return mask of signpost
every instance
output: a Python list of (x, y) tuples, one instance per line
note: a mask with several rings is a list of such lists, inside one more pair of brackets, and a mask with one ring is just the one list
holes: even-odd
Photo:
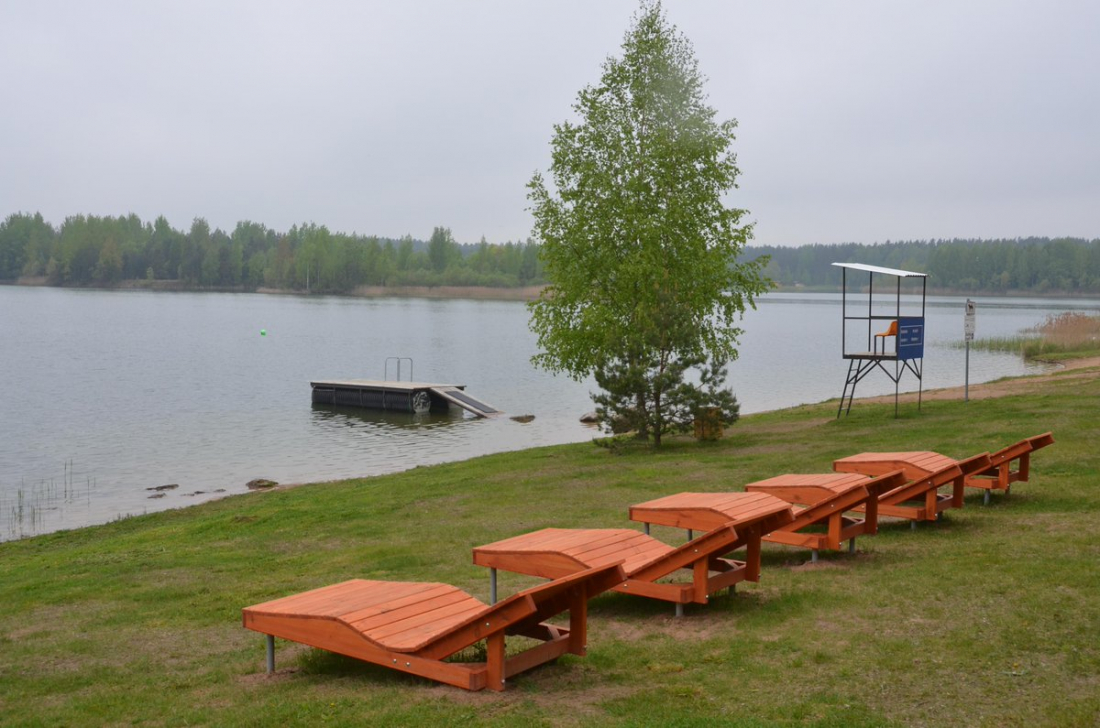
[(965, 382), (964, 393), (965, 401), (969, 401), (968, 391), (969, 377), (969, 357), (970, 343), (974, 338), (975, 329), (976, 307), (975, 303), (971, 300), (967, 298), (964, 320), (964, 334), (966, 345)]

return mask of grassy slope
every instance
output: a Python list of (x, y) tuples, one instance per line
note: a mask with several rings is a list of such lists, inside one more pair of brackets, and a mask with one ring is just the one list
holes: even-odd
[[(847, 419), (833, 420), (835, 403), (746, 417), (718, 444), (675, 443), (659, 452), (612, 453), (584, 444), (492, 456), (388, 476), (255, 494), (0, 546), (0, 724), (272, 725), (365, 724), (683, 725), (1094, 725), (1100, 715), (1100, 599), (1097, 586), (1100, 514), (1096, 410), (1100, 379), (1055, 378), (1032, 394), (985, 401), (926, 403), (922, 413), (907, 405), (895, 421), (891, 405), (857, 405)], [(876, 538), (861, 539), (857, 556), (828, 555), (811, 567), (805, 551), (766, 546), (763, 580), (675, 620), (669, 605), (610, 594), (593, 601), (588, 658), (570, 657), (513, 679), (506, 694), (468, 693), (279, 641), (277, 677), (263, 676), (263, 638), (240, 627), (240, 607), (351, 577), (447, 581), (487, 598), (487, 574), (470, 563), (471, 546), (545, 526), (625, 526), (628, 504), (682, 490), (737, 489), (746, 482), (786, 472), (828, 471), (832, 458), (864, 450), (929, 449), (960, 457), (1053, 429), (1058, 442), (1034, 458), (1033, 478), (984, 508), (977, 490), (940, 524), (887, 524)], [(503, 593), (533, 583), (524, 577), (502, 575)], [(679, 542), (683, 533), (655, 527), (654, 535)]]

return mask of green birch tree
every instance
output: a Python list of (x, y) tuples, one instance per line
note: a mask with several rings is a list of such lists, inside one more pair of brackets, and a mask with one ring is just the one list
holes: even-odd
[(548, 286), (531, 306), (531, 323), (541, 350), (533, 359), (537, 365), (581, 379), (592, 374), (604, 392), (594, 396), (602, 423), (615, 429), (630, 428), (659, 446), (664, 434), (687, 429), (700, 407), (719, 407), (727, 424), (737, 417), (736, 398), (717, 385), (728, 362), (736, 357), (740, 317), (771, 284), (763, 275), (766, 258), (742, 263), (737, 258), (751, 236), (751, 225), (741, 223), (746, 211), (725, 206), (724, 196), (735, 187), (739, 170), (731, 148), (736, 121), (718, 121), (704, 94), (702, 77), (689, 42), (666, 20), (660, 4), (644, 1), (625, 37), (621, 57), (606, 60), (599, 84), (581, 90), (573, 107), (580, 121), (556, 124), (549, 172), (554, 188), (537, 172), (528, 186), (536, 241), (540, 243)]

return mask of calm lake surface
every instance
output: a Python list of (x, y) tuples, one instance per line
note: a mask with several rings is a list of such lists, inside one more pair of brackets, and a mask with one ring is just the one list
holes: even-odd
[[(525, 306), (518, 302), (95, 291), (0, 287), (0, 540), (86, 525), (244, 492), (246, 482), (259, 477), (289, 483), (373, 475), (494, 452), (591, 439), (597, 432), (577, 421), (591, 407), (590, 385), (534, 369), (528, 361), (536, 349)], [(746, 413), (819, 401), (840, 395), (848, 365), (840, 358), (840, 295), (769, 294), (745, 317), (740, 359), (730, 367), (730, 381)], [(465, 384), (474, 395), (512, 415), (534, 414), (535, 421), (479, 420), (458, 411), (445, 415), (401, 415), (311, 406), (309, 380), (329, 378), (383, 378), (386, 357), (412, 357), (416, 380)], [(963, 338), (963, 298), (929, 298), (924, 389), (963, 384), (965, 351), (950, 346)], [(1030, 299), (978, 299), (977, 337), (1011, 336), (1063, 310), (1100, 311), (1100, 301)], [(1014, 355), (970, 352), (970, 382), (1041, 371)], [(859, 396), (892, 392), (894, 383), (876, 372), (859, 385)], [(916, 379), (903, 379), (902, 390), (916, 390)]]

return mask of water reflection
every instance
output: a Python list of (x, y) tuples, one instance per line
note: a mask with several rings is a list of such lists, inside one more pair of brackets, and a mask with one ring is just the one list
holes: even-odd
[(348, 428), (385, 431), (390, 429), (407, 430), (429, 429), (458, 424), (468, 420), (463, 412), (457, 408), (419, 413), (413, 413), (313, 403), (312, 408), (312, 424), (328, 428)]

